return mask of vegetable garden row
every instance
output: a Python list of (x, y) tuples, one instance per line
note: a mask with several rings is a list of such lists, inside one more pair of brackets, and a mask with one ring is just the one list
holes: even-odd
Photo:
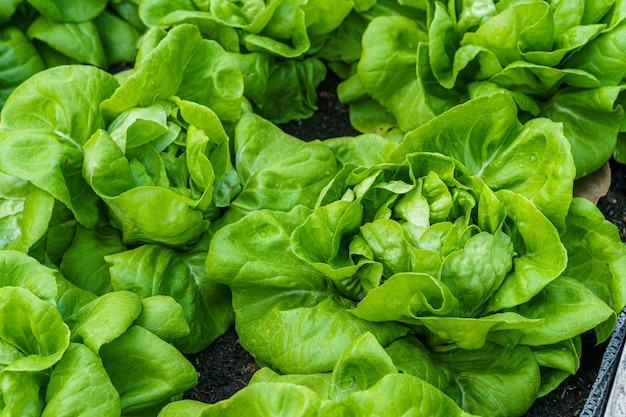
[[(553, 390), (580, 366), (581, 334), (593, 330), (599, 343), (608, 339), (626, 302), (626, 249), (616, 229), (591, 201), (573, 196), (573, 183), (611, 160), (626, 164), (624, 101), (626, 65), (626, 1), (620, 0), (239, 0), (9, 0), (0, 7), (0, 414), (14, 416), (366, 416), (522, 416), (537, 398)], [(234, 324), (241, 344), (261, 366), (247, 387), (215, 405), (180, 398), (197, 383), (197, 372), (184, 355), (202, 351)], [(362, 135), (307, 142), (287, 134), (275, 125), (314, 114), (317, 87), (330, 70), (342, 77), (338, 98), (350, 106), (350, 121)]]

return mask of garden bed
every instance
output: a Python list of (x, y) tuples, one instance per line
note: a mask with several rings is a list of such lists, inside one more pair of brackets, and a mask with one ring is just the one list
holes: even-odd
[[(606, 381), (604, 385), (594, 385), (599, 374), (605, 378), (612, 375), (617, 363), (612, 360), (609, 366), (602, 370), (603, 362), (610, 361), (613, 357), (605, 358), (606, 349), (613, 339), (596, 346), (594, 332), (589, 332), (582, 335), (583, 350), (580, 368), (576, 374), (569, 377), (555, 390), (546, 396), (538, 399), (524, 417), (578, 417), (583, 413), (595, 412), (586, 416), (603, 417), (603, 411), (596, 408), (604, 407), (608, 398), (608, 392), (596, 392), (607, 388)], [(229, 397), (245, 386), (258, 368), (253, 358), (239, 345), (236, 332), (232, 328), (201, 353), (189, 357), (199, 373), (199, 384), (185, 394), (185, 398), (193, 399), (209, 403), (213, 403)], [(287, 132), (303, 140), (325, 139), (340, 136), (348, 136), (357, 134), (350, 124), (347, 106), (341, 105), (338, 101), (335, 91), (338, 80), (332, 73), (318, 88), (318, 110), (312, 118), (305, 120), (297, 120), (281, 126)], [(611, 161), (611, 186), (607, 194), (599, 200), (598, 205), (608, 220), (615, 224), (618, 228), (622, 241), (626, 241), (626, 166)], [(588, 404), (589, 395), (602, 398)]]

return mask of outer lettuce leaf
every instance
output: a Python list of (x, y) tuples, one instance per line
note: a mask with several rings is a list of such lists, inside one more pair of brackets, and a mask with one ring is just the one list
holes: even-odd
[(25, 417), (39, 417), (44, 406), (44, 402), (40, 394), (41, 387), (43, 384), (43, 379), (40, 374), (36, 374), (24, 372), (5, 372), (0, 375), (0, 393), (2, 401), (1, 411), (8, 415), (19, 415)]
[(236, 315), (235, 323), (242, 345), (262, 363), (270, 364), (273, 368), (285, 373), (304, 373), (330, 371), (339, 356), (355, 337), (365, 332), (371, 332), (385, 344), (408, 331), (404, 326), (388, 323), (384, 326), (359, 319), (345, 310), (353, 304), (340, 296), (326, 278), (293, 254), (290, 247), (290, 236), (293, 228), (303, 221), (310, 210), (299, 205), (290, 212), (273, 212), (265, 210), (255, 210), (237, 222), (224, 227), (214, 235), (206, 261), (207, 273), (211, 279), (229, 285), (233, 294), (233, 305)]
[(183, 99), (195, 102), (211, 108), (223, 122), (234, 122), (240, 117), (241, 99), (244, 89), (243, 78), (235, 62), (229, 56), (220, 45), (215, 42), (204, 41), (198, 50), (184, 70), (182, 83), (179, 88), (176, 95)]
[(332, 372), (331, 385), (329, 393), (329, 399), (337, 401), (350, 397), (354, 392), (366, 390), (370, 388), (388, 373), (393, 373), (396, 371), (392, 361), (385, 355), (381, 354), (382, 348), (374, 336), (369, 333), (365, 333), (355, 340), (341, 356)]
[(272, 123), (252, 113), (244, 113), (236, 126), (234, 136), (235, 156), (235, 166), (243, 188), (241, 192), (231, 203), (231, 211), (225, 215), (231, 221), (250, 211), (258, 209), (266, 209), (287, 211), (300, 204), (310, 207), (314, 206), (321, 191), (336, 172), (337, 164), (333, 153), (321, 143), (317, 142), (306, 143), (283, 132)]
[(96, 130), (105, 126), (98, 107), (100, 102), (110, 96), (119, 85), (113, 76), (101, 70), (88, 66), (66, 66), (54, 68), (38, 73), (17, 88), (3, 108), (0, 118), (3, 127), (14, 129), (45, 129), (56, 133), (78, 147), (83, 144)]
[[(456, 416), (469, 417), (473, 415), (463, 411), (459, 406), (433, 386), (417, 378), (404, 374), (388, 374), (369, 390), (356, 393), (347, 399), (337, 403), (325, 403), (320, 413), (336, 413), (340, 415), (361, 415), (372, 413), (396, 416), (410, 415), (421, 416)], [(397, 401), (395, 397), (402, 397), (402, 402)], [(388, 392), (393, 392), (395, 396), (387, 396)]]
[(613, 24), (604, 31), (600, 36), (596, 37), (585, 44), (583, 48), (578, 51), (566, 62), (565, 66), (569, 68), (576, 68), (588, 72), (598, 78), (604, 86), (617, 85), (623, 78), (624, 67), (626, 66), (626, 59), (624, 59), (624, 50), (626, 50), (626, 45), (624, 34), (626, 30), (626, 22), (623, 15), (620, 20), (618, 24)]
[(311, 117), (317, 108), (316, 103), (317, 98), (316, 89), (326, 76), (326, 68), (323, 62), (316, 58), (309, 58), (301, 60), (280, 60), (269, 55), (260, 53), (246, 53), (244, 54), (233, 54), (242, 72), (246, 74), (245, 83), (245, 96), (252, 104), (255, 113), (276, 123), (285, 123), (295, 119)]
[[(70, 332), (57, 309), (48, 302), (42, 300), (28, 290), (21, 287), (5, 286), (0, 289), (0, 315), (3, 319), (0, 326), (0, 339), (2, 343), (4, 357), (9, 346), (13, 347), (13, 354), (8, 357), (9, 361), (3, 360), (0, 375), (12, 372), (30, 372), (34, 373), (47, 370), (56, 364), (61, 358), (69, 345)], [(20, 327), (14, 324), (21, 323)]]
[(176, 401), (164, 407), (158, 415), (160, 417), (168, 417), (187, 416), (191, 417), (232, 416), (239, 416), (243, 415), (263, 417), (269, 415), (280, 417), (311, 417), (318, 416), (321, 403), (321, 399), (312, 391), (306, 387), (284, 383), (265, 383), (261, 382), (249, 386), (236, 393), (231, 397), (214, 404), (209, 404), (191, 400)]
[(97, 16), (94, 22), (98, 31), (98, 35), (100, 39), (104, 53), (107, 59), (107, 63), (109, 67), (116, 64), (126, 63), (130, 63), (134, 62), (137, 51), (137, 46), (139, 42), (140, 34), (139, 30), (128, 21), (108, 11), (105, 11)]
[(337, 90), (339, 101), (350, 105), (350, 122), (355, 129), (361, 132), (372, 133), (377, 133), (381, 135), (386, 135), (388, 131), (394, 128), (397, 124), (395, 116), (378, 102), (370, 97), (366, 91), (360, 77), (356, 74), (338, 85)]
[[(67, 206), (81, 224), (91, 228), (98, 219), (97, 198), (80, 174), (83, 158), (81, 146), (95, 130), (105, 126), (96, 104), (109, 95), (119, 85), (113, 76), (93, 67), (72, 66), (53, 68), (36, 74), (18, 87), (7, 101), (0, 116), (0, 121), (4, 129), (0, 135), (5, 151), (0, 161), (0, 169), (5, 173), (30, 182)], [(24, 152), (25, 147), (30, 150)]]
[[(576, 166), (576, 179), (598, 170), (610, 158), (616, 146), (617, 139), (624, 116), (624, 111), (621, 105), (618, 105), (618, 98), (624, 88), (615, 86), (608, 86), (592, 89), (586, 89), (581, 91), (576, 89), (563, 89), (557, 93), (544, 105), (541, 115), (547, 117), (556, 122), (562, 122), (565, 135), (571, 144), (572, 152)], [(593, 132), (593, 140), (589, 137), (589, 132)]]
[[(294, 384), (309, 388), (322, 398), (329, 398), (331, 387), (331, 382), (334, 374), (331, 372), (308, 374), (280, 374), (268, 367), (262, 367), (252, 377), (249, 383), (250, 385), (267, 382), (278, 382)], [(372, 357), (370, 356), (367, 360), (369, 361)], [(378, 363), (375, 359), (373, 363)], [(360, 336), (357, 340), (361, 340)]]
[(10, 249), (28, 252), (46, 232), (53, 212), (54, 198), (49, 194), (29, 182), (0, 172), (0, 229), (3, 230), (3, 235), (0, 239), (0, 249)]
[(195, 353), (204, 349), (233, 324), (233, 312), (230, 303), (230, 294), (228, 288), (216, 284), (207, 280), (205, 266), (206, 253), (177, 253), (172, 250), (156, 245), (144, 245), (129, 251), (107, 256), (106, 260), (110, 265), (111, 280), (116, 291), (131, 291), (141, 297), (146, 303), (152, 296), (169, 296), (181, 306), (184, 314), (183, 322), (188, 328), (189, 333), (176, 338), (172, 342), (183, 353)]
[(78, 3), (66, 0), (29, 0), (29, 3), (39, 11), (43, 15), (58, 21), (71, 21), (78, 22), (92, 19), (102, 12), (105, 8), (108, 2), (107, 0), (87, 0)]
[(65, 56), (74, 62), (89, 64), (101, 68), (107, 68), (109, 64), (96, 26), (93, 21), (84, 21), (77, 23), (73, 23), (69, 22), (65, 23), (53, 20), (44, 16), (40, 16), (29, 26), (27, 34), (30, 38), (43, 42), (55, 51)]
[(80, 223), (88, 227), (93, 227), (98, 219), (98, 198), (82, 177), (80, 173), (83, 160), (83, 154), (73, 141), (52, 131), (37, 129), (11, 129), (0, 133), (0, 142), (5, 150), (0, 157), (0, 168), (3, 172), (29, 182), (43, 191), (49, 194), (69, 208)]
[(195, 369), (177, 349), (143, 328), (138, 326), (133, 326), (124, 334), (110, 343), (102, 346), (100, 353), (103, 365), (120, 396), (122, 415), (129, 416), (156, 416), (161, 409), (174, 398), (193, 386), (197, 383), (197, 373)]
[(71, 343), (64, 355), (51, 372), (45, 399), (46, 404), (41, 414), (42, 417), (55, 416), (70, 416), (78, 414), (86, 416), (120, 415), (120, 398), (103, 366), (99, 357), (84, 345)]
[(550, 345), (534, 347), (531, 348), (536, 359), (541, 368), (542, 384), (539, 394), (540, 398), (558, 387), (567, 377), (576, 373), (580, 365), (580, 360), (582, 352), (582, 345), (580, 335), (569, 340)]
[(21, 252), (10, 250), (2, 250), (0, 253), (0, 287), (23, 287), (42, 300), (53, 305), (57, 294), (57, 286), (53, 270), (47, 267), (42, 265), (34, 259)]
[(65, 250), (59, 266), (65, 278), (81, 288), (97, 295), (102, 295), (113, 290), (109, 273), (109, 267), (104, 258), (107, 255), (127, 250), (121, 240), (120, 233), (115, 229), (108, 227), (101, 227), (93, 229), (86, 229), (77, 225), (71, 245)]
[(626, 248), (620, 239), (619, 234), (615, 227), (605, 219), (601, 212), (593, 204), (583, 199), (575, 198), (572, 203), (568, 217), (566, 218), (567, 228), (562, 238), (563, 243), (568, 251), (568, 266), (562, 275), (578, 280), (609, 307), (613, 310), (614, 314), (604, 323), (596, 328), (598, 342), (606, 340), (615, 326), (616, 317), (621, 311), (626, 303), (625, 284), (626, 278), (624, 264), (626, 257)]
[(478, 350), (465, 350), (457, 349), (439, 353), (430, 351), (415, 338), (407, 337), (394, 342), (385, 349), (399, 370), (418, 377), (440, 389), (457, 402), (464, 410), (477, 415), (504, 416), (516, 416), (523, 415), (537, 398), (541, 382), (539, 367), (528, 347), (518, 347), (514, 349), (506, 349), (490, 343)]
[(0, 47), (2, 51), (0, 54), (0, 75), (0, 109), (12, 91), (20, 84), (31, 76), (45, 68), (41, 57), (35, 47), (29, 40), (21, 30), (11, 26), (7, 26), (0, 29)]
[[(371, 333), (364, 333), (348, 346), (337, 362), (332, 372), (321, 374), (295, 375), (279, 375), (267, 368), (257, 372), (248, 386), (228, 399), (215, 404), (204, 404), (187, 400), (172, 403), (164, 408), (159, 417), (186, 415), (194, 416), (235, 415), (252, 412), (256, 415), (286, 415), (309, 416), (336, 415), (340, 416), (379, 415), (401, 416), (409, 414), (416, 416), (472, 416), (460, 409), (452, 400), (435, 387), (412, 375), (399, 373), (390, 358)], [(395, 393), (392, 397), (386, 396), (389, 392)], [(291, 406), (285, 407), (285, 400)]]
[[(603, 324), (608, 320), (613, 318), (615, 313), (607, 304), (597, 297), (576, 280), (561, 276), (546, 286), (540, 293), (527, 303), (522, 305), (515, 309), (519, 313), (530, 318), (542, 317), (544, 322), (534, 327), (521, 330), (521, 336), (520, 343), (533, 346), (554, 344), (572, 338), (596, 327), (607, 328)], [(603, 340), (609, 336), (598, 334), (598, 339)]]

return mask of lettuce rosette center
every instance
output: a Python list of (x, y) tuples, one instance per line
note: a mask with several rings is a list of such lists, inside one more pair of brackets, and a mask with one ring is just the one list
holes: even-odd
[[(492, 332), (513, 330), (532, 326), (542, 321), (527, 318), (508, 310), (529, 301), (566, 268), (567, 254), (554, 225), (525, 197), (507, 190), (493, 191), (479, 178), (470, 174), (457, 160), (436, 153), (412, 153), (402, 163), (376, 165), (368, 169), (345, 166), (344, 175), (339, 174), (320, 197), (320, 204), (291, 235), (291, 248), (296, 254), (330, 279), (341, 294), (357, 302), (352, 314), (373, 322), (399, 321), (425, 333), (438, 343), (454, 343), (465, 348), (480, 348)], [(462, 328), (475, 322), (471, 335)], [(333, 195), (340, 195), (340, 199), (329, 201)]]
[(233, 194), (237, 193), (239, 185), (230, 162), (229, 140), (217, 115), (210, 108), (173, 97), (146, 107), (134, 107), (120, 114), (108, 127), (97, 131), (84, 146), (85, 160), (83, 166), (83, 174), (89, 184), (107, 205), (112, 223), (121, 230), (125, 243), (160, 243), (170, 246), (180, 246), (194, 241), (207, 229), (210, 222), (221, 214), (219, 208), (227, 206)]

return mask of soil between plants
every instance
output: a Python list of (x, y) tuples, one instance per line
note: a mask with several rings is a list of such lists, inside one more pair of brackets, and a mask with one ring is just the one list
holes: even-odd
[[(230, 397), (239, 390), (245, 387), (258, 367), (252, 356), (240, 346), (236, 332), (231, 328), (205, 350), (188, 358), (197, 369), (199, 380), (198, 384), (184, 394), (184, 398), (197, 400), (207, 403), (214, 403)], [(577, 417), (583, 409), (601, 365), (607, 342), (596, 345), (594, 332), (589, 332), (582, 335), (583, 348), (580, 368), (575, 375), (571, 375), (556, 389), (544, 397), (538, 399), (524, 417)], [(348, 107), (339, 103), (335, 92), (339, 79), (330, 72), (318, 89), (317, 111), (311, 118), (304, 120), (296, 120), (280, 126), (285, 132), (304, 140), (324, 139), (342, 136), (352, 136), (359, 134), (350, 125)], [(610, 161), (611, 171), (611, 186), (608, 193), (598, 201), (598, 206), (608, 220), (617, 226), (622, 241), (626, 241), (626, 166)]]

